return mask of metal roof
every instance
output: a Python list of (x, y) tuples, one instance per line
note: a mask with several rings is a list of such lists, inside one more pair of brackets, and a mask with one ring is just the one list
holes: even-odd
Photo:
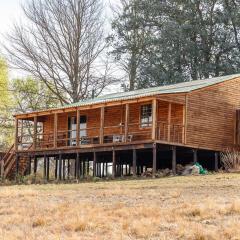
[(114, 101), (129, 100), (137, 98), (144, 97), (152, 96), (162, 94), (185, 93), (200, 89), (209, 86), (229, 80), (238, 77), (240, 77), (240, 74), (233, 74), (235, 75), (230, 75), (219, 77), (201, 80), (196, 80), (174, 84), (163, 86), (137, 90), (133, 91), (116, 93), (100, 96), (93, 99), (84, 100), (73, 104), (69, 104), (65, 106), (62, 107), (64, 108), (73, 107), (84, 106), (102, 103), (110, 102)]
[[(239, 77), (240, 77), (240, 74), (233, 74), (235, 75), (230, 75), (212, 78), (200, 80), (196, 80), (174, 84), (157, 87), (155, 87), (126, 92), (122, 92), (105, 95), (97, 97), (93, 99), (89, 99), (81, 101), (76, 103), (65, 105), (61, 107), (52, 109), (50, 110), (55, 110), (69, 108), (74, 107), (87, 106), (91, 105), (104, 103), (118, 101), (129, 100), (144, 97), (155, 96), (153, 95), (167, 94), (186, 93), (213, 85), (219, 83)], [(43, 111), (38, 111), (41, 112)]]

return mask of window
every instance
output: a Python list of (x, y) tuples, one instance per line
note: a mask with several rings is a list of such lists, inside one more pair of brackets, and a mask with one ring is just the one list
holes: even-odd
[(146, 104), (148, 105), (142, 105), (141, 108), (140, 124), (140, 125), (142, 128), (147, 127), (151, 127), (152, 125), (152, 105), (150, 104)]

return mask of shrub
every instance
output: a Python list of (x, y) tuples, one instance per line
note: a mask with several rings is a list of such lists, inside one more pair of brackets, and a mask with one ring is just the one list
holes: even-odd
[(220, 155), (221, 161), (225, 169), (225, 170), (229, 171), (232, 170), (239, 171), (240, 169), (240, 152), (236, 150), (228, 150), (226, 151), (221, 153)]

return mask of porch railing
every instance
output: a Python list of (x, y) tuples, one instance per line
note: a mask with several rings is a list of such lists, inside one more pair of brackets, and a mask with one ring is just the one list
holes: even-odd
[[(107, 144), (114, 143), (114, 144), (126, 142), (134, 142), (148, 140), (152, 140), (152, 131), (151, 122), (148, 127), (146, 126), (142, 127), (140, 123), (129, 123), (128, 126), (127, 135), (125, 135), (125, 128), (123, 124), (112, 126), (105, 126), (103, 130), (103, 136), (102, 143)], [(100, 127), (94, 127), (88, 128), (80, 129), (79, 144), (77, 144), (77, 130), (71, 130), (57, 131), (56, 148), (67, 147), (72, 147), (86, 145), (96, 145), (101, 143), (100, 131)], [(163, 121), (157, 122), (156, 131), (156, 138), (161, 141), (175, 143), (183, 143), (184, 139), (184, 126), (180, 124), (169, 124)], [(36, 137), (36, 149), (48, 149), (55, 148), (54, 141), (54, 135), (53, 131), (48, 133), (38, 133)], [(19, 138), (18, 150), (27, 150), (33, 144), (33, 140), (31, 136), (25, 136)]]
[(183, 143), (184, 141), (184, 125), (180, 124), (169, 124), (166, 122), (158, 122), (157, 127), (157, 139), (163, 141), (175, 143)]

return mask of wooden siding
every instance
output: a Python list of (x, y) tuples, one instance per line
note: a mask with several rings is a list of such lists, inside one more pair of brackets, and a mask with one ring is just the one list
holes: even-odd
[(236, 111), (240, 106), (240, 78), (229, 80), (225, 82), (211, 86), (201, 90), (194, 91), (188, 94), (187, 117), (187, 123), (186, 144), (189, 145), (201, 148), (216, 150), (223, 150), (234, 145), (235, 131)]
[[(161, 139), (166, 141), (167, 132), (168, 114), (168, 110), (169, 104), (171, 104), (171, 124), (183, 124), (183, 105), (179, 104), (173, 103), (169, 103), (165, 101), (158, 101), (157, 108), (157, 138), (160, 139), (160, 135), (164, 134), (164, 139)], [(104, 114), (104, 130), (103, 132), (105, 137), (113, 135), (124, 135), (125, 129), (126, 105), (122, 104), (117, 106), (105, 107)], [(152, 130), (151, 126), (147, 127), (141, 128), (140, 123), (140, 110), (142, 105), (148, 104), (152, 104), (151, 100), (145, 102), (135, 103), (129, 104), (129, 113), (128, 130), (128, 134), (134, 138), (130, 141), (138, 141), (147, 140), (151, 139)], [(100, 137), (100, 114), (101, 110), (99, 109), (80, 110), (80, 115), (83, 116), (83, 115), (87, 117), (87, 137), (89, 138)], [(60, 113), (58, 115), (58, 140), (60, 134), (60, 140), (62, 134), (66, 139), (68, 128), (68, 117), (77, 115), (76, 111), (72, 112)], [(44, 126), (44, 140), (50, 136), (54, 131), (54, 115), (50, 115), (43, 118)], [(174, 134), (172, 129), (171, 134), (171, 140)], [(62, 146), (67, 144), (66, 140), (65, 142), (61, 143)]]

